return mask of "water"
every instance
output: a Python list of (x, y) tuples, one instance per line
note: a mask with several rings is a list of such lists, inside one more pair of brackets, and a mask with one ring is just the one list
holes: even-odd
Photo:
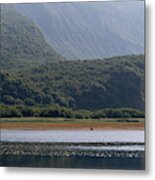
[(12, 142), (16, 141), (23, 142), (140, 142), (144, 143), (144, 131), (142, 130), (101, 130), (94, 131), (78, 130), (1, 130), (1, 141), (7, 141)]
[(1, 166), (18, 167), (41, 167), (60, 168), (74, 168), (93, 169), (119, 169), (134, 170), (144, 170), (145, 168), (144, 158), (130, 158), (124, 157), (126, 158), (116, 157), (109, 158), (91, 157), (87, 157), (75, 156), (69, 157), (63, 156), (59, 157), (53, 156), (52, 157), (46, 156), (31, 156), (33, 155), (27, 156), (23, 156), (25, 155), (19, 156), (13, 156), (7, 155), (9, 156), (2, 156), (1, 159)]
[(72, 150), (85, 150), (100, 151), (112, 150), (117, 151), (144, 151), (144, 145), (118, 145), (120, 146), (114, 145), (116, 146), (98, 146), (100, 147), (94, 146), (75, 146), (65, 147)]
[[(61, 143), (71, 143), (71, 146), (66, 145), (63, 147), (64, 152), (68, 151), (83, 152), (87, 151), (98, 154), (108, 151), (117, 152), (121, 151), (128, 152), (140, 152), (144, 155), (135, 157), (124, 156), (100, 157), (95, 156), (93, 157), (87, 155), (83, 156), (83, 155), (79, 156), (77, 152), (75, 155), (68, 156), (64, 155), (58, 156), (53, 155), (49, 156), (46, 153), (44, 156), (40, 155), (31, 155), (33, 154), (26, 155), (20, 154), (22, 155), (1, 155), (1, 166), (20, 167), (40, 167), (63, 168), (75, 168), (98, 169), (123, 169), (132, 170), (130, 169), (139, 170), (145, 170), (144, 145), (144, 131), (140, 130), (96, 130), (92, 131), (80, 130), (1, 130), (1, 141), (12, 142), (28, 142), (32, 143), (33, 148), (33, 143), (41, 143), (45, 142), (50, 143), (60, 143), (61, 147)], [(107, 142), (114, 143), (114, 145), (102, 145)], [(101, 145), (94, 145), (101, 142)], [(82, 145), (83, 142), (86, 145)], [(17, 150), (17, 145), (15, 149)], [(28, 146), (29, 150), (31, 148)], [(45, 149), (45, 146), (42, 147)], [(26, 146), (23, 147), (26, 148)]]

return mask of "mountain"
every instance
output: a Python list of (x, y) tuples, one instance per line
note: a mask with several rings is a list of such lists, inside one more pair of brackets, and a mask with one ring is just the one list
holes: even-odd
[(22, 70), (17, 72), (1, 72), (1, 86), (0, 93), (2, 97), (1, 99), (1, 103), (10, 105), (17, 104), (27, 104), (43, 106), (52, 105), (57, 104), (57, 105), (69, 107), (77, 109), (88, 109), (92, 110), (106, 108), (134, 108), (144, 110), (144, 58), (143, 54), (138, 56), (130, 56), (114, 57), (109, 59), (95, 60), (87, 60), (69, 61), (55, 62), (26, 70)]
[(61, 56), (57, 54), (53, 48), (46, 42), (43, 34), (35, 24), (34, 22), (33, 22), (28, 18), (24, 16), (19, 12), (11, 5), (1, 5), (1, 55), (0, 66), (3, 67), (11, 67), (11, 68), (19, 66), (29, 67), (32, 64), (39, 64), (44, 62), (57, 60), (62, 58)]
[(92, 59), (124, 55), (131, 54), (144, 54), (144, 1), (126, 1), (114, 2), (87, 2), (61, 3), (19, 4), (15, 5), (18, 10), (23, 14), (35, 22), (44, 34), (49, 43), (53, 46), (56, 51), (65, 57), (69, 59)]
[[(90, 110), (92, 111), (107, 108), (131, 108), (144, 110), (144, 55), (126, 55), (122, 56), (122, 54), (143, 53), (143, 16), (140, 18), (143, 2), (124, 2), (118, 3), (107, 2), (75, 3), (53, 3), (1, 5), (1, 46), (0, 69), (0, 79), (1, 83), (0, 92), (0, 105), (10, 107), (15, 105), (41, 107), (49, 106), (53, 105), (75, 109)], [(112, 58), (101, 58), (101, 57), (113, 56)], [(68, 60), (57, 53), (64, 55)]]

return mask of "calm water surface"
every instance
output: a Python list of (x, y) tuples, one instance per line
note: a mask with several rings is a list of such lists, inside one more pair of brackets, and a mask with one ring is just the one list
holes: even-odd
[(2, 156), (1, 159), (1, 166), (18, 167), (42, 167), (61, 168), (74, 168), (93, 169), (117, 169), (136, 170), (144, 170), (145, 168), (145, 159), (143, 158), (121, 158), (115, 157), (111, 158), (85, 157), (78, 156), (66, 157), (60, 157), (52, 156), (54, 157), (42, 156), (31, 156), (33, 155), (27, 156), (23, 156), (25, 155), (19, 156), (11, 156), (7, 155), (9, 156)]
[(99, 130), (93, 131), (79, 130), (1, 130), (1, 141), (7, 141), (12, 142), (16, 141), (25, 142), (144, 142), (144, 131), (142, 130)]

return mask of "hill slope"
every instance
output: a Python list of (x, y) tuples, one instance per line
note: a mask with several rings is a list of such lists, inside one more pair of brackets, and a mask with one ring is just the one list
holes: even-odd
[(120, 1), (122, 2), (94, 2), (72, 3), (58, 3), (26, 4), (17, 4), (15, 7), (25, 15), (33, 20), (40, 28), (45, 35), (48, 41), (52, 44), (56, 51), (64, 56), (69, 59), (92, 59), (116, 56), (118, 55), (137, 54), (144, 54), (144, 1), (133, 1), (127, 2)]
[(34, 105), (48, 105), (57, 104), (61, 106), (71, 107), (78, 109), (92, 109), (90, 110), (113, 107), (111, 108), (126, 107), (135, 108), (144, 110), (144, 58), (141, 54), (141, 56), (129, 56), (117, 57), (109, 59), (97, 60), (73, 61), (53, 62), (53, 63), (36, 68), (10, 74), (6, 73), (1, 73), (1, 87), (2, 103), (7, 104), (13, 104), (24, 103)]
[(56, 53), (54, 49), (52, 49), (50, 45), (48, 45), (44, 38), (43, 34), (33, 22), (26, 17), (24, 17), (21, 13), (16, 11), (15, 8), (14, 9), (12, 5), (1, 5), (1, 57), (0, 66), (4, 67), (25, 66), (30, 66), (30, 64), (34, 64), (61, 59), (61, 56)]

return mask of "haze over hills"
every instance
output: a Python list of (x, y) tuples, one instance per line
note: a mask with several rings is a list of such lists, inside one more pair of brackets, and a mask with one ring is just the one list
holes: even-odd
[(90, 59), (99, 58), (110, 57), (118, 55), (137, 54), (144, 54), (144, 1), (132, 1), (126, 2), (120, 1), (122, 2), (97, 2), (67, 3), (57, 3), (25, 4), (16, 4), (16, 8), (22, 13), (34, 21), (40, 28), (48, 40), (57, 52), (69, 59)]
[(10, 67), (12, 68), (18, 66), (28, 66), (28, 67), (32, 64), (38, 64), (52, 61), (61, 59), (62, 57), (56, 53), (54, 49), (46, 42), (43, 34), (38, 28), (31, 20), (24, 16), (19, 12), (11, 5), (1, 5), (1, 58), (0, 65), (3, 67)]

